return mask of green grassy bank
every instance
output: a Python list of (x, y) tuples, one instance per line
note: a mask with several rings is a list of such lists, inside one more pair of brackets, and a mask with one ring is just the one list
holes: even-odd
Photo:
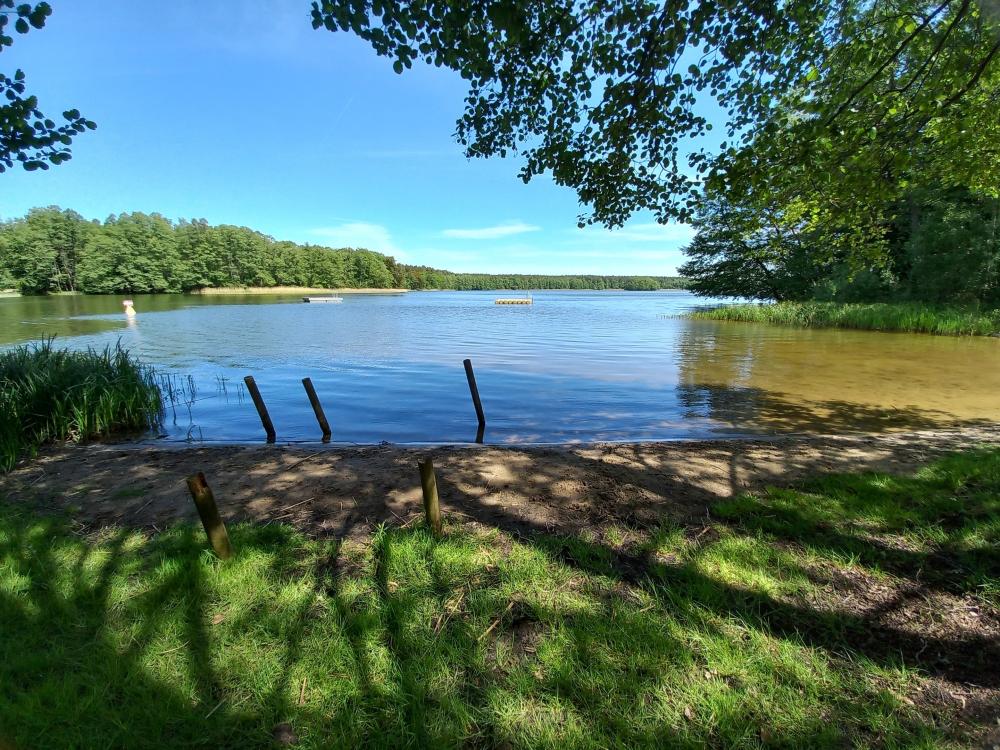
[(155, 424), (161, 411), (161, 398), (152, 370), (138, 363), (125, 350), (108, 348), (103, 351), (73, 352), (55, 349), (50, 341), (22, 346), (0, 353), (0, 471), (7, 471), (24, 455), (33, 453), (40, 445), (57, 440), (79, 441), (124, 432), (147, 429)]
[(772, 324), (803, 327), (827, 327), (952, 335), (995, 335), (1000, 333), (1000, 310), (971, 310), (930, 306), (921, 304), (883, 303), (782, 302), (771, 304), (745, 304), (729, 305), (693, 312), (691, 318)]
[(420, 528), (381, 528), (370, 543), (311, 540), (286, 527), (237, 525), (230, 532), (238, 555), (224, 564), (207, 552), (202, 530), (183, 524), (154, 536), (114, 528), (87, 535), (68, 519), (40, 518), (7, 503), (0, 506), (0, 747), (273, 747), (293, 740), (298, 747), (431, 747), (550, 748), (963, 747), (978, 729), (961, 723), (952, 704), (926, 700), (928, 679), (942, 670), (974, 670), (970, 681), (989, 681), (989, 646), (962, 657), (938, 632), (912, 634), (865, 620), (829, 581), (849, 581), (861, 602), (919, 585), (922, 596), (963, 595), (983, 612), (996, 612), (999, 593), (997, 547), (1000, 537), (1000, 450), (951, 457), (911, 477), (864, 475), (825, 477), (802, 489), (745, 496), (716, 507), (706, 528), (613, 529), (606, 537), (540, 535), (526, 538), (476, 526), (449, 526), (439, 541)]

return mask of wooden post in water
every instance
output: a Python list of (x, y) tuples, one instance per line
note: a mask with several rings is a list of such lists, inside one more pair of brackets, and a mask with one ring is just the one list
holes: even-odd
[(482, 443), (486, 424), (485, 416), (478, 389), (472, 364), (470, 359), (465, 359), (463, 363), (466, 373), (469, 386), (478, 420), (477, 443)]
[(323, 436), (323, 442), (327, 442), (331, 439), (332, 432), (317, 394), (310, 378), (306, 377), (302, 381), (304, 387), (322, 432)]
[(267, 436), (267, 442), (272, 443), (276, 441), (276, 433), (265, 403), (255, 382), (254, 377), (249, 375), (244, 378), (244, 381), (253, 401)]
[(442, 526), (439, 497), (433, 464), (431, 459), (418, 460), (418, 467), (420, 472), (426, 521), (435, 536), (440, 535), (442, 530)]
[(206, 533), (214, 551), (221, 559), (226, 560), (233, 556), (233, 551), (226, 528), (219, 514), (213, 493), (207, 484), (206, 478), (201, 471), (187, 478), (187, 485), (204, 527)]

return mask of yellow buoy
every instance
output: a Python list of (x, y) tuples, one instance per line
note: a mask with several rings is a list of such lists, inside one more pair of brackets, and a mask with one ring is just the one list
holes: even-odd
[(135, 317), (136, 313), (133, 300), (124, 300), (122, 304), (124, 305), (125, 311), (126, 316), (131, 317)]

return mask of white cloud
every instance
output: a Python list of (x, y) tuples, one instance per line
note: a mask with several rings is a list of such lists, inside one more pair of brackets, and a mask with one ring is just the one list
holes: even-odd
[(489, 227), (469, 229), (446, 229), (442, 231), (442, 235), (449, 238), (477, 240), (489, 240), (541, 230), (539, 226), (527, 224), (522, 222), (511, 222)]
[(382, 225), (364, 222), (347, 222), (336, 226), (315, 228), (310, 230), (309, 234), (322, 239), (325, 244), (338, 248), (343, 247), (363, 248), (401, 258), (405, 256), (404, 252), (395, 244), (388, 229)]

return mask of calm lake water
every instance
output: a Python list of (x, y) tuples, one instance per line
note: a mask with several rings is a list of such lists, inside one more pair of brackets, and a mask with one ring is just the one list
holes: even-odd
[(241, 378), (253, 374), (271, 411), (280, 441), (317, 441), (320, 434), (300, 381), (311, 376), (332, 425), (334, 442), (472, 442), (477, 425), (461, 360), (473, 360), (487, 417), (486, 443), (513, 443), (696, 438), (787, 432), (835, 432), (941, 426), (965, 421), (1000, 420), (1000, 339), (800, 329), (682, 319), (678, 314), (712, 302), (676, 290), (652, 293), (604, 292), (538, 292), (531, 306), (495, 306), (499, 292), (427, 292), (393, 296), (347, 295), (343, 304), (303, 304), (300, 297), (136, 295), (137, 318), (126, 321), (119, 297), (0, 298), (0, 346), (56, 335), (58, 344), (74, 348), (101, 347), (118, 342), (171, 378), (176, 400), (167, 407), (163, 440), (263, 441), (263, 432)]

